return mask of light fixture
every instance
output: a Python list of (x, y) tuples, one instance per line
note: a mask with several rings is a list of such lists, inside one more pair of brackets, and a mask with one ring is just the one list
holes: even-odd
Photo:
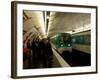
[(47, 15), (46, 19), (49, 19), (51, 17)]

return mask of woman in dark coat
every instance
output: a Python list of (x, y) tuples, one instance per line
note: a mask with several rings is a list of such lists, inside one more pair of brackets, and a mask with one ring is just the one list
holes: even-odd
[(34, 39), (32, 42), (32, 62), (33, 68), (37, 68), (37, 59), (36, 61), (37, 57), (36, 52), (36, 47)]
[(42, 53), (43, 59), (43, 67), (46, 67), (49, 68), (47, 67), (51, 68), (52, 66), (53, 54), (52, 50), (51, 45), (48, 39), (44, 39), (43, 42), (43, 55)]

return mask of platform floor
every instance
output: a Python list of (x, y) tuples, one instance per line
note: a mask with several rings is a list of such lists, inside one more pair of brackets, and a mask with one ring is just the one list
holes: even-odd
[[(59, 53), (56, 49), (53, 49), (53, 63), (51, 68), (55, 68), (60, 67), (58, 68), (63, 67), (72, 67), (85, 66), (90, 66), (91, 64), (91, 55), (87, 53), (81, 52), (74, 49), (73, 48), (72, 53), (67, 52), (69, 51), (64, 51), (63, 53)], [(38, 67), (34, 68), (35, 67), (31, 67), (33, 66), (35, 65), (31, 65), (31, 66), (30, 68), (29, 66), (29, 62), (27, 59), (26, 64), (25, 62), (23, 68), (26, 69), (34, 69), (43, 68), (42, 64), (43, 65), (41, 62)]]

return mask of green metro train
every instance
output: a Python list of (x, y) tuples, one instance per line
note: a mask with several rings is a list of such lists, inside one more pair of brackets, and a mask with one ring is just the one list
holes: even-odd
[(91, 42), (91, 34), (90, 36), (91, 31), (89, 30), (90, 31), (86, 31), (73, 34), (72, 35), (68, 33), (59, 33), (56, 35), (51, 39), (53, 44), (54, 44), (57, 50), (61, 53), (64, 51), (67, 51), (71, 53), (73, 49), (87, 53), (90, 53), (91, 47), (90, 48)]
[(63, 51), (67, 51), (72, 52), (72, 39), (70, 34), (68, 33), (60, 33), (56, 35), (52, 38), (52, 41), (58, 51), (58, 52), (62, 53)]

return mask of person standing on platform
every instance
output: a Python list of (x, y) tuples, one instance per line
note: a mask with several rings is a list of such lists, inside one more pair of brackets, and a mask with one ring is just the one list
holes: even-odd
[(35, 47), (36, 57), (36, 64), (38, 68), (40, 64), (40, 51), (39, 40), (37, 39), (35, 43)]
[(34, 39), (32, 42), (32, 66), (33, 68), (37, 68), (37, 65), (36, 56), (37, 58), (36, 53), (36, 47)]
[(28, 60), (28, 65), (30, 69), (32, 65), (31, 58), (31, 44), (29, 39), (27, 43), (27, 48), (29, 49)]
[(53, 53), (52, 48), (50, 43), (50, 39), (48, 37), (46, 40), (46, 46), (47, 58), (47, 64), (50, 69), (52, 67), (53, 59)]
[(29, 56), (28, 58), (29, 53), (29, 49), (27, 48), (26, 41), (24, 41), (23, 46), (23, 68), (25, 69), (29, 68), (28, 60)]
[(46, 54), (45, 43), (45, 39), (42, 39), (41, 44), (41, 49), (42, 47), (41, 52), (41, 59), (43, 67), (43, 68), (47, 68), (47, 61), (46, 57), (47, 59)]
[(51, 68), (52, 66), (53, 60), (52, 62), (53, 58), (53, 54), (50, 42), (49, 38), (47, 39), (43, 39), (43, 51), (42, 55), (43, 63), (43, 67), (47, 68)]

